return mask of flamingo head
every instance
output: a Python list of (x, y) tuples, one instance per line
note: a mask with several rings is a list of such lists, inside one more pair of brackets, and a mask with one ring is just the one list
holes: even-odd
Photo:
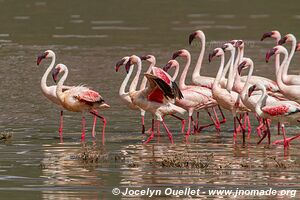
[(117, 73), (119, 69), (122, 65), (124, 65), (125, 63), (125, 66), (128, 61), (130, 57), (128, 56), (126, 56), (124, 57), (116, 63), (115, 69)]
[(268, 62), (271, 56), (276, 55), (280, 53), (283, 53), (288, 54), (288, 53), (285, 47), (281, 46), (282, 45), (278, 45), (276, 46), (270, 50), (266, 53), (266, 62)]
[(231, 43), (234, 47), (235, 46), (238, 40), (232, 40), (227, 43)]
[(173, 67), (179, 66), (179, 63), (175, 60), (169, 60), (167, 64), (163, 67), (163, 70), (166, 72)]
[(255, 85), (257, 84), (253, 85), (250, 87), (249, 86), (248, 93), (248, 97), (250, 97), (255, 90), (257, 86)]
[(155, 64), (156, 62), (156, 58), (152, 55), (147, 55), (145, 56), (140, 56), (140, 59), (143, 60), (141, 61), (146, 60), (152, 64)]
[(131, 65), (138, 64), (136, 63), (141, 63), (141, 61), (140, 57), (136, 56), (137, 55), (134, 55), (130, 56), (130, 57), (128, 61), (125, 66), (126, 72), (128, 73), (130, 69)]
[(249, 58), (243, 58), (241, 61), (241, 62), (238, 67), (238, 71), (239, 75), (241, 75), (241, 71), (244, 69), (248, 68), (249, 66), (253, 65), (253, 61)]
[(226, 43), (221, 46), (223, 47), (221, 47), (224, 52), (229, 51), (230, 51), (234, 50), (234, 46), (230, 43)]
[(174, 53), (173, 52), (172, 59), (176, 59), (178, 57), (187, 57), (191, 54), (185, 49), (180, 49), (182, 50), (179, 50)]
[(209, 54), (209, 62), (211, 62), (213, 57), (218, 57), (225, 54), (224, 53), (224, 52), (222, 48), (215, 48), (213, 52)]
[(267, 32), (262, 35), (261, 40), (262, 41), (266, 38), (273, 38), (277, 40), (278, 42), (281, 38), (281, 35), (279, 31), (275, 30), (273, 31)]
[(54, 52), (50, 50), (48, 50), (42, 53), (43, 54), (38, 55), (37, 61), (37, 65), (39, 65), (43, 59), (47, 58), (52, 57), (54, 56)]
[(296, 40), (295, 36), (292, 34), (288, 34), (286, 35), (278, 41), (278, 45), (282, 45), (286, 43), (287, 42), (292, 42), (294, 38)]
[(235, 45), (235, 47), (240, 48), (244, 48), (244, 44), (245, 44), (243, 40), (238, 40)]
[(298, 43), (295, 49), (295, 51), (300, 51), (300, 43)]
[(56, 83), (58, 78), (58, 74), (63, 71), (66, 67), (64, 64), (57, 64), (53, 70), (52, 71), (52, 77), (55, 83)]
[(196, 37), (199, 38), (205, 38), (205, 36), (203, 32), (204, 31), (198, 30), (189, 35), (189, 44), (190, 46), (192, 42)]

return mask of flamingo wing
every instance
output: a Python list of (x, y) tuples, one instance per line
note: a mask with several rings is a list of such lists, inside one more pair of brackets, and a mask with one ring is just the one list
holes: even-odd
[(169, 74), (162, 69), (157, 67), (153, 67), (152, 70), (154, 75), (158, 77), (164, 81), (168, 84), (170, 85), (171, 83), (172, 78), (171, 77)]
[(271, 116), (286, 115), (284, 116), (288, 115), (298, 112), (300, 112), (300, 108), (297, 107), (292, 105), (288, 105), (288, 104), (286, 105), (282, 104), (284, 105), (267, 106), (263, 107), (262, 110)]
[(91, 103), (102, 102), (103, 100), (100, 94), (97, 92), (86, 87), (82, 86), (78, 86), (70, 89), (69, 92), (73, 94), (74, 98), (78, 99), (79, 101), (88, 102), (86, 103)]

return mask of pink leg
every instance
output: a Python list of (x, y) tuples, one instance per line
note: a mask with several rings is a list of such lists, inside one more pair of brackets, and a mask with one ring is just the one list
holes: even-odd
[(81, 141), (84, 141), (85, 139), (85, 129), (86, 121), (84, 115), (82, 118), (82, 130)]
[(184, 119), (173, 114), (171, 116), (179, 120), (181, 120), (181, 128), (182, 126), (181, 132), (184, 133), (185, 127), (185, 120)]
[(259, 126), (256, 128), (258, 136), (261, 137), (261, 130), (264, 126), (264, 124), (262, 118), (261, 119), (260, 117), (256, 119), (259, 121)]
[(63, 122), (63, 110), (61, 110), (60, 113), (60, 121), (59, 134), (60, 138), (62, 138)]
[(186, 133), (186, 137), (189, 137), (190, 133), (190, 129), (191, 125), (192, 116), (189, 116), (188, 123), (188, 128)]
[(249, 115), (250, 114), (246, 113), (246, 120), (248, 128), (248, 139), (250, 139), (251, 131), (251, 125)]
[(241, 114), (239, 119), (237, 116), (236, 118), (239, 124), (239, 126), (242, 130), (243, 138), (243, 144), (245, 144), (245, 128), (244, 130), (243, 126), (241, 122), (242, 116)]
[(215, 108), (216, 107), (213, 107), (213, 111), (215, 119), (214, 121), (212, 118), (212, 120), (215, 124), (216, 129), (219, 133), (220, 129), (220, 122), (217, 115)]
[(226, 122), (226, 118), (225, 115), (224, 115), (222, 110), (220, 106), (218, 104), (218, 107), (222, 117), (222, 121), (221, 119), (220, 124), (222, 124)]
[(211, 126), (216, 125), (215, 122), (212, 117), (210, 112), (208, 111), (210, 110), (206, 110), (210, 118), (213, 122), (213, 123), (206, 125), (201, 126), (198, 128), (198, 132), (199, 132), (203, 129)]
[(238, 117), (234, 117), (234, 134), (233, 135), (234, 139), (234, 143), (236, 143), (237, 130), (236, 123), (236, 118)]
[(174, 144), (173, 140), (172, 135), (169, 130), (164, 121), (162, 121), (162, 123), (168, 135), (169, 139), (170, 140), (172, 144)]
[[(92, 137), (95, 138), (95, 130), (97, 119), (97, 118), (95, 115), (93, 121), (92, 133)], [(97, 113), (99, 112), (95, 111), (96, 114), (99, 114)]]
[(146, 144), (150, 142), (154, 137), (154, 119), (152, 119), (152, 128), (151, 128), (147, 131), (150, 131), (150, 136), (148, 138), (143, 144)]
[(107, 121), (103, 116), (97, 115), (99, 114), (94, 111), (91, 111), (90, 113), (97, 117), (101, 119), (103, 123), (102, 134), (102, 144), (106, 143), (105, 142), (105, 132)]
[(291, 141), (300, 137), (300, 135), (295, 136), (290, 138), (286, 138), (285, 131), (283, 123), (281, 126), (282, 128), (283, 138), (285, 139), (281, 140), (278, 140), (273, 143), (274, 144), (279, 144), (283, 142), (284, 144), (284, 148), (290, 147), (289, 146), (289, 145)]
[(157, 121), (157, 136), (160, 137), (160, 121)]

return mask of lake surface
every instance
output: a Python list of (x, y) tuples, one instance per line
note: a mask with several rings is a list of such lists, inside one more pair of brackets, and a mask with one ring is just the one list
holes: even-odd
[[(159, 66), (165, 65), (175, 50), (186, 48), (191, 52), (194, 66), (200, 45), (196, 42), (188, 47), (188, 35), (199, 28), (205, 32), (207, 41), (207, 50), (202, 72), (206, 75), (215, 76), (219, 65), (219, 59), (214, 60), (210, 65), (207, 61), (208, 53), (225, 41), (233, 39), (243, 39), (246, 43), (245, 56), (253, 59), (255, 63), (255, 74), (263, 75), (269, 78), (274, 78), (274, 58), (267, 65), (264, 61), (265, 52), (274, 46), (275, 42), (269, 39), (264, 42), (258, 41), (264, 32), (276, 29), (280, 30), (283, 35), (290, 32), (298, 36), (300, 31), (300, 1), (241, 1), (233, 0), (191, 1), (172, 0), (158, 1), (119, 0), (103, 1), (91, 0), (87, 1), (71, 0), (56, 1), (30, 0), (23, 1), (11, 0), (0, 0), (0, 51), (1, 95), (0, 132), (12, 134), (12, 138), (5, 141), (0, 141), (0, 199), (140, 199), (140, 197), (128, 197), (112, 196), (112, 188), (120, 188), (122, 192), (127, 188), (148, 188), (157, 189), (190, 187), (199, 189), (204, 192), (197, 198), (202, 199), (214, 197), (208, 195), (208, 189), (251, 189), (298, 190), (296, 196), (300, 198), (300, 165), (299, 140), (293, 142), (288, 151), (284, 152), (283, 147), (263, 144), (257, 146), (258, 136), (253, 130), (250, 140), (243, 147), (240, 134), (236, 145), (232, 142), (233, 124), (230, 113), (226, 111), (227, 123), (221, 126), (222, 132), (218, 135), (212, 127), (191, 137), (188, 144), (184, 142), (178, 122), (166, 116), (166, 121), (174, 135), (175, 145), (170, 145), (164, 131), (159, 141), (155, 138), (149, 145), (143, 145), (144, 136), (140, 133), (140, 112), (130, 110), (119, 100), (118, 91), (125, 74), (123, 68), (116, 74), (115, 63), (124, 56), (135, 54), (140, 55), (151, 54), (155, 55)], [(41, 66), (36, 66), (37, 55), (48, 49), (52, 49), (56, 54), (58, 63), (65, 63), (69, 68), (68, 85), (86, 84), (99, 92), (112, 107), (100, 113), (108, 119), (105, 146), (101, 141), (101, 121), (97, 126), (97, 139), (92, 139), (91, 134), (92, 117), (87, 115), (87, 133), (85, 142), (80, 142), (81, 128), (81, 115), (77, 113), (65, 112), (64, 139), (62, 143), (58, 137), (59, 109), (42, 95), (40, 87), (40, 79), (51, 61), (45, 59)], [(201, 164), (188, 167), (166, 166), (166, 162), (178, 163), (180, 159), (196, 160)], [(290, 67), (290, 73), (299, 74), (300, 55), (296, 54)], [(299, 134), (299, 127), (289, 125), (286, 129), (289, 135)], [(262, 196), (261, 199), (293, 199), (290, 194), (285, 196)], [(206, 113), (201, 111), (201, 123), (209, 123)], [(281, 138), (272, 126), (272, 141)], [(150, 116), (146, 114), (146, 127), (150, 127)], [(156, 196), (152, 199), (165, 199), (166, 197)], [(243, 196), (242, 199), (254, 199), (250, 196)], [(48, 85), (54, 84), (49, 78)]]

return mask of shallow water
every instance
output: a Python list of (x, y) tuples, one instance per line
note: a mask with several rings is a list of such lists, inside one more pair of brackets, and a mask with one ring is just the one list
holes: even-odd
[[(157, 189), (190, 187), (200, 189), (206, 193), (201, 193), (198, 199), (213, 198), (206, 192), (210, 189), (254, 189), (299, 190), (300, 177), (299, 141), (294, 142), (286, 153), (281, 146), (255, 145), (259, 138), (252, 131), (251, 140), (243, 147), (240, 135), (236, 145), (233, 145), (231, 113), (226, 113), (228, 122), (222, 126), (222, 131), (219, 136), (212, 127), (190, 137), (188, 145), (184, 141), (178, 122), (168, 117), (166, 121), (174, 135), (175, 144), (171, 146), (163, 131), (160, 141), (154, 140), (150, 145), (142, 145), (142, 140), (146, 138), (140, 134), (139, 113), (126, 108), (118, 98), (118, 89), (125, 75), (123, 68), (118, 74), (114, 70), (115, 63), (125, 55), (138, 54), (152, 54), (156, 56), (158, 65), (162, 66), (170, 59), (173, 52), (184, 47), (191, 51), (194, 65), (200, 47), (196, 42), (190, 47), (187, 43), (189, 34), (196, 29), (201, 29), (206, 32), (207, 46), (207, 53), (225, 41), (236, 38), (245, 39), (247, 46), (245, 56), (253, 58), (255, 62), (255, 73), (262, 74), (270, 78), (274, 77), (273, 59), (268, 65), (264, 63), (265, 52), (274, 45), (274, 41), (259, 42), (261, 34), (275, 28), (281, 30), (283, 34), (291, 32), (298, 36), (299, 30), (298, 0), (283, 3), (279, 1), (255, 1), (250, 4), (245, 1), (220, 0), (203, 2), (169, 1), (123, 1), (115, 0), (107, 2), (92, 0), (88, 3), (81, 1), (42, 1), (29, 0), (22, 2), (14, 0), (0, 0), (0, 41), (1, 105), (0, 122), (1, 131), (12, 133), (13, 137), (9, 140), (0, 142), (0, 187), (1, 199), (117, 199), (122, 197), (112, 195), (111, 190), (116, 187), (124, 191), (126, 187), (159, 188)], [(36, 67), (36, 56), (47, 49), (53, 49), (56, 53), (58, 63), (63, 61), (70, 69), (67, 85), (86, 84), (99, 92), (112, 107), (101, 113), (108, 119), (105, 147), (101, 143), (101, 121), (97, 127), (97, 140), (91, 138), (92, 117), (87, 116), (87, 137), (85, 143), (80, 143), (81, 115), (65, 111), (64, 141), (60, 142), (57, 136), (59, 109), (46, 99), (40, 91), (40, 79), (50, 61), (43, 61), (42, 66)], [(162, 166), (162, 160), (180, 155), (203, 161), (211, 155), (211, 164), (206, 168), (178, 168)], [(103, 154), (103, 158), (93, 163), (84, 161), (79, 156), (87, 149)], [(209, 65), (205, 57), (203, 74), (215, 76), (219, 63), (217, 59)], [(290, 69), (290, 73), (298, 73), (299, 58), (300, 54), (296, 54)], [(293, 135), (299, 133), (299, 128), (290, 125), (287, 129), (288, 134)], [(272, 142), (282, 137), (276, 135), (276, 128), (272, 127)], [(201, 111), (201, 123), (208, 123), (208, 117)], [(151, 124), (149, 113), (146, 117), (147, 127)], [(165, 199), (157, 195), (154, 199)], [(49, 79), (48, 84), (55, 84)], [(285, 195), (277, 198), (286, 199)], [(239, 198), (252, 199), (246, 196)]]

